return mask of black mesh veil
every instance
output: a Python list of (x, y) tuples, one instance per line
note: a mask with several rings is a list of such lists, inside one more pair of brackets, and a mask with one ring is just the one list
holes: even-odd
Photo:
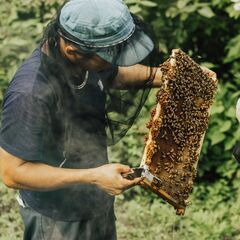
[(149, 93), (152, 86), (152, 83), (156, 73), (156, 69), (159, 65), (159, 57), (157, 43), (156, 43), (153, 30), (150, 25), (149, 25), (138, 17), (132, 14), (136, 27), (135, 31), (142, 31), (150, 37), (154, 44), (154, 49), (140, 64), (147, 67), (148, 77), (143, 84), (132, 86), (128, 86), (128, 88), (124, 90), (114, 89), (107, 89), (106, 92), (107, 97), (106, 102), (106, 110), (107, 128), (108, 144), (110, 145), (114, 144), (120, 140), (127, 132), (131, 127), (139, 114), (147, 98)]
[[(152, 85), (152, 82), (156, 73), (156, 69), (159, 65), (158, 45), (155, 41), (154, 33), (152, 29), (148, 24), (138, 17), (132, 14), (133, 19), (136, 26), (134, 34), (138, 34), (138, 31), (142, 31), (150, 37), (154, 44), (154, 47), (151, 53), (139, 63), (145, 68), (149, 76), (140, 84), (136, 84), (134, 87), (132, 84), (123, 89), (117, 89), (105, 87), (106, 102), (105, 105), (105, 120), (108, 145), (112, 145), (119, 141), (127, 132), (133, 124), (141, 110), (147, 98)], [(63, 60), (59, 51), (59, 40), (61, 36), (59, 32), (66, 36), (68, 34), (62, 31), (59, 21), (60, 9), (55, 19), (51, 21), (45, 30), (41, 45), (42, 47), (47, 41), (49, 48), (49, 58), (43, 62), (43, 67), (47, 68), (49, 74), (53, 76), (56, 86), (59, 81), (65, 86), (65, 89), (69, 88), (71, 92), (70, 84), (67, 80), (72, 75), (71, 70), (68, 69), (68, 64)], [(119, 46), (118, 50), (121, 51), (126, 43), (122, 42)], [(84, 53), (83, 48), (77, 45), (75, 45), (80, 51)], [(67, 36), (66, 39), (71, 41), (72, 36)], [(55, 86), (53, 87), (56, 89), (59, 87)], [(61, 97), (59, 97), (59, 101), (61, 101)], [(68, 95), (67, 91), (65, 91)]]

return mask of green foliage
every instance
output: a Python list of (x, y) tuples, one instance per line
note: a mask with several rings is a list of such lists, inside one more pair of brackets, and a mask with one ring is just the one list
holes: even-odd
[[(239, 167), (238, 163), (233, 159), (231, 150), (236, 142), (240, 137), (240, 128), (235, 117), (235, 107), (237, 99), (240, 95), (240, 67), (239, 63), (240, 57), (239, 43), (240, 31), (240, 13), (233, 10), (233, 4), (228, 1), (219, 1), (217, 0), (209, 2), (196, 0), (175, 0), (167, 1), (161, 0), (151, 1), (158, 4), (150, 8), (139, 4), (139, 1), (126, 1), (131, 7), (138, 6), (137, 14), (143, 17), (154, 26), (163, 60), (167, 58), (171, 49), (180, 47), (182, 49), (195, 59), (199, 56), (198, 62), (203, 65), (212, 69), (217, 72), (219, 81), (219, 88), (211, 113), (211, 117), (202, 150), (199, 163), (197, 181), (200, 185), (202, 189), (197, 195), (201, 199), (211, 198), (217, 203), (223, 201), (229, 200), (236, 192), (232, 183), (238, 173)], [(141, 114), (138, 121), (123, 140), (111, 149), (110, 153), (111, 159), (120, 161), (131, 166), (139, 166), (143, 150), (143, 136), (146, 132), (145, 124), (150, 116), (149, 112), (154, 103), (155, 97), (153, 91), (149, 97), (148, 101)], [(129, 192), (124, 195), (129, 199), (135, 193)], [(153, 193), (148, 196), (151, 200), (157, 198)], [(146, 194), (145, 191), (139, 190), (142, 195)], [(136, 193), (140, 193), (133, 190)]]
[[(204, 142), (198, 170), (198, 182), (193, 195), (193, 204), (187, 212), (188, 216), (181, 219), (174, 217), (172, 208), (160, 201), (157, 196), (139, 188), (127, 192), (123, 197), (125, 201), (118, 200), (117, 207), (119, 218), (119, 233), (120, 239), (198, 239), (202, 240), (207, 239), (213, 240), (220, 239), (239, 240), (240, 236), (238, 228), (238, 220), (240, 205), (239, 186), (234, 179), (239, 179), (238, 165), (232, 156), (231, 149), (240, 137), (240, 129), (235, 117), (235, 106), (237, 98), (240, 97), (240, 11), (233, 10), (233, 3), (228, 0), (215, 0), (211, 1), (193, 0), (125, 0), (131, 11), (153, 25), (161, 55), (161, 61), (167, 58), (172, 48), (181, 48), (201, 64), (211, 68), (217, 72), (219, 80), (219, 89), (212, 110), (212, 115)], [(1, 7), (0, 12), (0, 102), (2, 102), (4, 92), (14, 73), (20, 64), (38, 44), (43, 30), (47, 23), (55, 13), (62, 0), (16, 0), (6, 1), (0, 0)], [(149, 113), (155, 101), (154, 90), (152, 90), (147, 103), (144, 107), (138, 120), (125, 138), (109, 150), (111, 162), (120, 162), (134, 166), (139, 166), (143, 150), (143, 136), (147, 131), (145, 124), (149, 118)], [(12, 191), (7, 190), (0, 184), (0, 195), (1, 199), (0, 206), (1, 213), (0, 224), (0, 239), (19, 239), (22, 227), (20, 223), (19, 216), (13, 209), (17, 210)]]
[(230, 179), (234, 173), (233, 168), (236, 170), (238, 169), (238, 165), (232, 157), (231, 150), (236, 142), (240, 136), (240, 129), (236, 120), (235, 113), (236, 97), (239, 96), (240, 92), (235, 84), (228, 82), (224, 84), (220, 84), (218, 94), (217, 94), (215, 103), (212, 108), (211, 116), (211, 120), (209, 126), (203, 146), (200, 164), (201, 171), (198, 174), (203, 175), (205, 171), (208, 172), (216, 173), (222, 177)]
[[(191, 239), (208, 240), (240, 240), (239, 222), (240, 206), (240, 192), (230, 201), (223, 200), (219, 201), (219, 191), (224, 191), (227, 189), (219, 189), (220, 184), (216, 183), (215, 185), (208, 188), (210, 195), (201, 195), (206, 192), (205, 186), (196, 186), (191, 199), (192, 203), (187, 209), (184, 217), (175, 216), (175, 212), (173, 208), (159, 199), (160, 198), (151, 199), (148, 194), (144, 195), (136, 195), (134, 199), (130, 200), (125, 196), (122, 195), (118, 197), (115, 205), (117, 221), (118, 240), (136, 240), (140, 239), (153, 240), (167, 240), (178, 239), (187, 240)], [(18, 211), (18, 207), (15, 199), (16, 191), (8, 190), (0, 183), (0, 210), (1, 214), (0, 221), (0, 239), (7, 240), (18, 240), (22, 239), (23, 226)], [(235, 188), (240, 188), (239, 179), (234, 182)], [(140, 187), (135, 187), (135, 192), (141, 192)]]
[[(210, 187), (212, 194), (202, 199), (200, 198), (199, 193), (204, 191), (201, 186), (196, 186), (192, 198), (192, 204), (187, 209), (184, 217), (174, 216), (175, 212), (172, 207), (156, 199), (150, 202), (148, 197), (137, 197), (133, 200), (128, 201), (122, 198), (118, 198), (116, 204), (117, 208), (117, 222), (118, 236), (120, 240), (127, 239), (135, 240), (139, 239), (154, 240), (169, 240), (176, 239), (187, 240), (191, 239), (208, 240), (240, 240), (239, 222), (238, 220), (240, 212), (240, 194), (238, 193), (234, 201), (218, 201), (219, 199), (218, 190), (219, 184)], [(236, 182), (238, 188), (240, 187), (239, 183)]]
[(22, 230), (23, 228), (21, 220), (18, 212), (18, 206), (15, 198), (16, 192), (12, 190), (10, 190), (3, 186), (3, 185), (0, 181), (0, 200), (1, 198), (0, 205), (0, 230), (1, 228), (0, 235), (0, 239), (3, 240), (7, 240), (12, 239), (10, 240), (21, 239), (22, 237)]
[(1, 21), (0, 22), (0, 92), (0, 103), (3, 98), (3, 93), (12, 77), (22, 61), (33, 51), (40, 39), (45, 25), (52, 17), (55, 14), (57, 6), (63, 1), (56, 1), (52, 0), (44, 1), (32, 1), (20, 0), (6, 1), (0, 0), (0, 5), (5, 6), (0, 8)]
[[(166, 59), (171, 49), (179, 47), (184, 50), (195, 59), (199, 56), (198, 62), (203, 65), (210, 67), (217, 72), (219, 80), (219, 89), (212, 110), (212, 114), (208, 130), (205, 139), (201, 155), (199, 176), (204, 180), (214, 181), (221, 178), (230, 180), (238, 169), (238, 165), (232, 157), (231, 150), (236, 142), (240, 137), (240, 129), (235, 116), (235, 107), (237, 99), (240, 95), (240, 67), (239, 63), (240, 57), (240, 12), (235, 11), (231, 2), (226, 0), (224, 1), (217, 0), (208, 2), (199, 0), (173, 0), (169, 1), (161, 0), (150, 1), (154, 4), (147, 6), (141, 5), (139, 1), (130, 0), (125, 2), (132, 8), (138, 7), (137, 14), (143, 17), (154, 26), (160, 50), (164, 59)], [(128, 162), (135, 165), (138, 160), (132, 160), (136, 157), (141, 158), (143, 142), (142, 136), (145, 131), (142, 126), (150, 114), (144, 110), (143, 117), (137, 124), (127, 137), (114, 150), (115, 156), (118, 152), (121, 161)], [(127, 153), (126, 152), (133, 144), (135, 149)], [(147, 108), (152, 105), (151, 99)], [(124, 154), (119, 154), (119, 150), (124, 152)], [(134, 145), (138, 144), (138, 148)], [(135, 154), (131, 153), (135, 150)], [(149, 97), (154, 99), (154, 96)]]

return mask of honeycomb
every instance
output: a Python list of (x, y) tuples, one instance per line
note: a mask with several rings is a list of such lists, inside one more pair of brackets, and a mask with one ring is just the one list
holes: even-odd
[(178, 215), (183, 215), (186, 207), (189, 203), (189, 196), (193, 189), (193, 182), (196, 177), (198, 160), (206, 130), (209, 122), (210, 110), (217, 88), (217, 80), (210, 78), (197, 63), (192, 60), (189, 56), (179, 49), (175, 49), (168, 60), (159, 66), (163, 74), (162, 84), (156, 95), (156, 105), (151, 112), (150, 120), (146, 125), (150, 132), (145, 137), (145, 146), (141, 166), (145, 166), (155, 176), (161, 180), (161, 184), (154, 184), (154, 182), (149, 182), (146, 178), (142, 183), (144, 187), (149, 188), (176, 208)]

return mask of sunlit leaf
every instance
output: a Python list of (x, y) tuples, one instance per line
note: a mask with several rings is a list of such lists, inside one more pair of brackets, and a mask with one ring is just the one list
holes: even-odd
[(223, 133), (227, 131), (231, 128), (232, 122), (229, 120), (225, 120), (220, 127), (219, 131)]
[(203, 16), (209, 18), (213, 17), (215, 15), (211, 8), (206, 6), (207, 7), (204, 7), (198, 10), (198, 13)]
[(217, 131), (216, 131), (211, 135), (209, 137), (210, 141), (211, 139), (211, 144), (212, 146), (218, 143), (223, 141), (225, 138), (225, 134), (221, 133)]
[(152, 1), (141, 1), (138, 3), (144, 6), (150, 7), (154, 7), (157, 6), (157, 3), (156, 3)]
[(186, 5), (191, 1), (189, 0), (178, 0), (177, 5), (178, 8), (181, 9), (185, 7), (186, 7)]
[(133, 5), (129, 7), (129, 8), (131, 12), (136, 14), (137, 13), (141, 12), (142, 8), (138, 5)]

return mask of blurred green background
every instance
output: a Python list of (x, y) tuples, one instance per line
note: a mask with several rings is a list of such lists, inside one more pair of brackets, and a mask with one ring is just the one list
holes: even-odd
[[(174, 209), (153, 194), (138, 187), (128, 191), (117, 198), (116, 205), (118, 235), (119, 239), (176, 240), (240, 240), (240, 175), (239, 166), (233, 157), (231, 151), (236, 141), (240, 139), (240, 128), (235, 117), (235, 107), (237, 99), (240, 95), (240, 11), (237, 11), (236, 4), (229, 0), (215, 0), (211, 1), (195, 0), (126, 0), (130, 10), (152, 24), (158, 40), (161, 53), (162, 61), (168, 57), (172, 48), (181, 48), (203, 65), (217, 72), (219, 81), (218, 93), (212, 111), (211, 119), (200, 158), (197, 178), (191, 199), (192, 203), (188, 208), (184, 217), (175, 216)], [(8, 84), (19, 65), (31, 52), (35, 48), (41, 37), (44, 28), (63, 1), (51, 0), (0, 0), (0, 103)], [(146, 132), (145, 124), (149, 118), (149, 113), (155, 101), (154, 91), (152, 91), (136, 123), (123, 140), (109, 150), (111, 162), (120, 162), (134, 166), (139, 166), (143, 150), (143, 137)], [(22, 224), (18, 212), (18, 207), (15, 200), (16, 191), (8, 189), (0, 181), (0, 239), (7, 240), (22, 239)]]

